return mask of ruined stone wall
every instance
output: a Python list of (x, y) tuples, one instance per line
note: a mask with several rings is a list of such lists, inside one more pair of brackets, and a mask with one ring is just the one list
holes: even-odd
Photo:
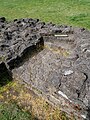
[[(31, 88), (35, 90), (35, 88), (37, 92), (39, 95), (39, 93), (54, 105), (60, 106), (61, 109), (71, 115), (72, 113), (76, 116), (77, 120), (81, 120), (85, 119), (89, 120), (89, 116), (90, 108), (89, 104), (90, 98), (90, 31), (87, 30), (83, 28), (74, 28), (71, 26), (60, 25), (56, 25), (51, 23), (46, 23), (42, 22), (37, 19), (18, 19), (20, 20), (15, 19), (14, 21), (8, 22), (6, 21), (4, 17), (0, 18), (0, 62), (1, 60), (0, 66), (4, 65), (5, 69), (12, 72), (12, 77), (16, 79), (18, 79), (28, 84)], [(1, 66), (0, 70), (1, 72), (3, 70)], [(1, 75), (2, 72), (0, 74)]]

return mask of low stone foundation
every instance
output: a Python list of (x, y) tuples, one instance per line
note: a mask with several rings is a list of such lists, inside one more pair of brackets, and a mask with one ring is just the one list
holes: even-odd
[(74, 28), (70, 26), (61, 25), (61, 26), (50, 23), (44, 24), (46, 23), (39, 21), (37, 18), (36, 20), (30, 19), (21, 19), (17, 20), (17, 19), (11, 22), (8, 22), (1, 18), (0, 23), (0, 55), (1, 61), (2, 61), (6, 64), (7, 68), (11, 70), (13, 75), (13, 78), (20, 80), (26, 84), (28, 84), (29, 88), (31, 89), (39, 95), (43, 97), (48, 100), (51, 104), (58, 106), (64, 111), (69, 114), (69, 115), (74, 114), (77, 120), (82, 120), (84, 119), (89, 120), (89, 115), (90, 109), (89, 111), (90, 91), (90, 31), (87, 30), (83, 28)]

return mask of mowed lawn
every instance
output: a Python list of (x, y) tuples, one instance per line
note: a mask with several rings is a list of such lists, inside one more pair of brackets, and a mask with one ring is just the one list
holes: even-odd
[(59, 24), (63, 24), (77, 26), (88, 28), (90, 29), (90, 0), (0, 0), (0, 16), (4, 16), (8, 19), (10, 20), (16, 18), (38, 18), (43, 21), (47, 22), (51, 22)]

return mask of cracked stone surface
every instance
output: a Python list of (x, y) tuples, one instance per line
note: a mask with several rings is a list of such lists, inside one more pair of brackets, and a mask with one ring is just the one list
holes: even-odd
[[(45, 24), (45, 23), (38, 20), (28, 19), (21, 19), (19, 20), (15, 20), (9, 24), (10, 26), (9, 28), (13, 30), (13, 28), (15, 32), (17, 31), (17, 27), (19, 29), (18, 33), (15, 33), (16, 35), (18, 34), (22, 36), (23, 39), (25, 35), (26, 34), (30, 34), (28, 37), (30, 37), (31, 33), (34, 34), (38, 35), (43, 38), (44, 42), (44, 49), (39, 52), (31, 57), (28, 58), (23, 64), (18, 67), (13, 69), (12, 71), (13, 75), (13, 78), (18, 79), (26, 83), (32, 88), (34, 88), (42, 93), (42, 96), (44, 96), (51, 102), (56, 105), (60, 105), (61, 109), (68, 113), (69, 114), (73, 113), (76, 117), (77, 115), (77, 120), (82, 120), (85, 118), (89, 120), (88, 115), (90, 111), (90, 31), (87, 30), (83, 28), (75, 28), (67, 26), (61, 25), (61, 26), (50, 23)], [(19, 24), (18, 27), (12, 25), (12, 24), (16, 24), (15, 25)]]
[(11, 22), (7, 22), (4, 17), (0, 18), (0, 61), (1, 61), (5, 62), (9, 69), (12, 69), (22, 62), (23, 62), (24, 59), (33, 54), (31, 53), (40, 48), (41, 45), (42, 47), (44, 42), (43, 39), (40, 34), (36, 32), (33, 30), (34, 24), (35, 24), (39, 21), (37, 20), (29, 19), (25, 19), (15, 20)]

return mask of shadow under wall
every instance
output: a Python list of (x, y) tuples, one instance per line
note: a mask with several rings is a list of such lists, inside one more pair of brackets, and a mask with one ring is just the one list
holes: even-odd
[(12, 81), (12, 72), (8, 70), (4, 62), (1, 62), (0, 65), (0, 86), (3, 86), (7, 84), (11, 81)]
[(35, 44), (37, 45), (32, 45), (28, 47), (22, 52), (20, 56), (18, 56), (15, 58), (14, 58), (7, 62), (8, 65), (10, 70), (11, 70), (20, 66), (23, 65), (24, 62), (28, 60), (28, 59), (36, 54), (37, 54), (41, 51), (43, 50), (44, 46), (44, 41), (42, 36), (41, 38), (40, 38), (38, 43)]

